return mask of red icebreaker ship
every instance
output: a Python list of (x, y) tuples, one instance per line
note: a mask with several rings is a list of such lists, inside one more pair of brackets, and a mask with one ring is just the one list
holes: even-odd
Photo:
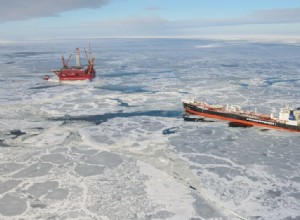
[[(68, 63), (72, 55), (72, 53), (69, 57), (67, 61), (66, 62), (63, 56), (62, 57), (62, 61), (63, 67), (59, 70), (52, 70), (50, 71), (57, 75), (60, 81), (64, 81), (85, 80), (91, 80), (96, 76), (96, 72), (94, 69), (94, 57), (89, 57), (86, 51), (85, 52), (86, 58), (88, 63), (86, 68), (80, 64), (79, 48), (76, 48), (76, 65), (74, 66), (68, 66)], [(47, 79), (47, 77), (44, 78)]]

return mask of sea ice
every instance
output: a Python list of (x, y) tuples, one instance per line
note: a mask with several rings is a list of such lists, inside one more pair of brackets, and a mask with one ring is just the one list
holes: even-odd
[(22, 44), (0, 44), (0, 66), (0, 219), (196, 219), (298, 219), (300, 215), (299, 134), (255, 128), (230, 128), (226, 122), (184, 122), (181, 117), (183, 99), (194, 99), (210, 103), (236, 104), (247, 110), (276, 114), (284, 106), (299, 107), (299, 61), (300, 45), (288, 42), (231, 41), (191, 39), (89, 39), (93, 47), (96, 60), (97, 77), (91, 82), (63, 84), (53, 77), (47, 82), (41, 78), (52, 69), (60, 68), (60, 56), (75, 47), (87, 44), (85, 40), (76, 40), (41, 43), (37, 42)]

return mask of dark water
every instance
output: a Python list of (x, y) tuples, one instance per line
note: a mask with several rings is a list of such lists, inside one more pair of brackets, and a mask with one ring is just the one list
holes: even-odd
[(50, 120), (57, 121), (71, 122), (72, 121), (80, 121), (91, 122), (97, 125), (98, 125), (111, 119), (118, 118), (124, 118), (142, 116), (159, 117), (176, 118), (180, 119), (180, 117), (182, 113), (181, 111), (168, 111), (152, 110), (154, 111), (136, 112), (129, 112), (109, 113), (101, 115), (97, 115), (77, 116), (68, 116), (55, 118), (51, 118)]

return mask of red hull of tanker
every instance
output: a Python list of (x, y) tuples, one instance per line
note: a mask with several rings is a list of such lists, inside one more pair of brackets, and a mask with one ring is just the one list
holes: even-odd
[(220, 120), (232, 122), (238, 124), (242, 126), (249, 127), (255, 126), (272, 129), (289, 131), (292, 132), (300, 132), (300, 130), (298, 130), (287, 128), (278, 127), (270, 125), (259, 123), (252, 122), (243, 120), (235, 119), (227, 117), (218, 116), (213, 114), (200, 113), (189, 109), (185, 109), (186, 112), (192, 114), (201, 116), (209, 118), (219, 119)]
[[(183, 102), (184, 108), (186, 112), (193, 115), (197, 115), (208, 118), (213, 118), (228, 121), (240, 125), (247, 127), (256, 126), (274, 129), (280, 130), (284, 130), (294, 132), (300, 132), (299, 120), (300, 108), (293, 110), (287, 109), (282, 109), (280, 114), (284, 115), (284, 111), (287, 110), (288, 112), (287, 116), (280, 116), (280, 119), (276, 118), (271, 118), (271, 116), (266, 115), (258, 113), (250, 113), (240, 110), (229, 110), (224, 107), (220, 106), (216, 107), (204, 103), (190, 102), (186, 101), (188, 102)], [(294, 118), (289, 119), (291, 113)], [(295, 124), (288, 124), (293, 123)]]

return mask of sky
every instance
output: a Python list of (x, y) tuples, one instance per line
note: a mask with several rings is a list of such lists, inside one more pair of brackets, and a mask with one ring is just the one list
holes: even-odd
[(289, 37), (300, 38), (300, 0), (0, 0), (0, 41), (44, 40), (55, 39), (84, 38), (99, 38), (148, 37), (186, 37), (190, 38), (213, 37), (251, 36), (256, 37)]

